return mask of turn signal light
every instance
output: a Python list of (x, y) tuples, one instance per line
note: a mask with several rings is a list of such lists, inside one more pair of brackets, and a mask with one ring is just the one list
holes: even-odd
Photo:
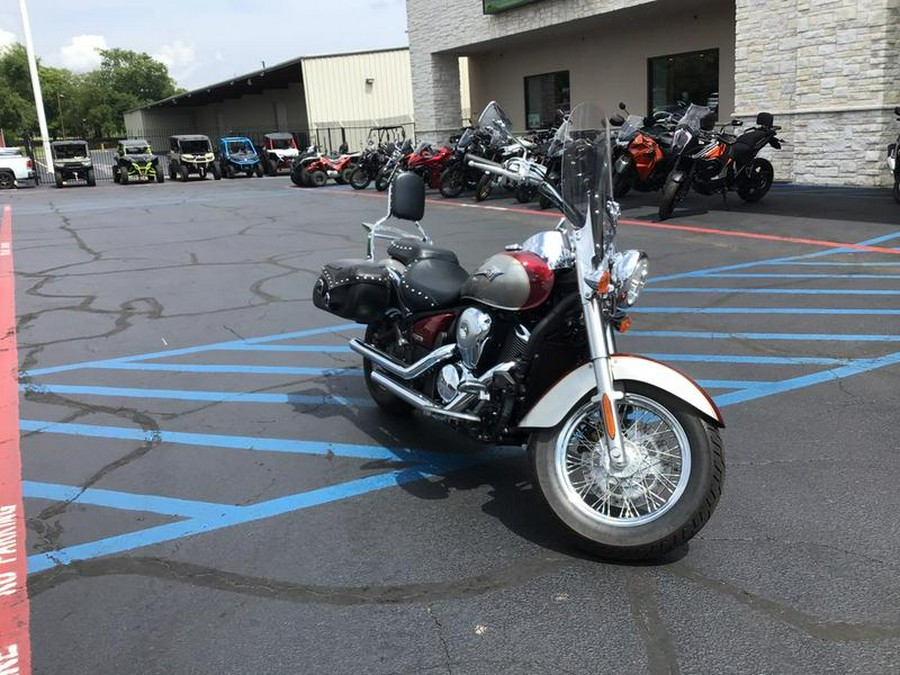
[(604, 295), (609, 291), (610, 281), (610, 275), (609, 271), (604, 271), (601, 275), (597, 283), (597, 290), (599, 294)]
[(626, 333), (629, 328), (630, 328), (632, 321), (631, 317), (626, 317), (617, 324), (617, 328), (618, 332), (622, 333)]
[(604, 394), (602, 398), (602, 409), (605, 431), (610, 440), (615, 439), (615, 426), (611, 401), (608, 395)]

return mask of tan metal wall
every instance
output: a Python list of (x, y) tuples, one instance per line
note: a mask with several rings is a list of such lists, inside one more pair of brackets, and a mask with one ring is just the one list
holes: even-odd
[(390, 122), (411, 121), (413, 110), (409, 54), (407, 49), (390, 51), (305, 58), (302, 62), (303, 81), (310, 128), (334, 127), (336, 123), (348, 126), (372, 125)]

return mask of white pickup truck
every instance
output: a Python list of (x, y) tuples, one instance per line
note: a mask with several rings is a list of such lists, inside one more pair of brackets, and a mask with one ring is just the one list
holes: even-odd
[(0, 189), (27, 186), (36, 186), (35, 172), (32, 160), (28, 157), (18, 148), (0, 148)]

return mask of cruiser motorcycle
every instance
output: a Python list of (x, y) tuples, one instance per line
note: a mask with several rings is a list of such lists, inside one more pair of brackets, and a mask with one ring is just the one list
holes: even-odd
[[(366, 325), (365, 339), (351, 339), (349, 347), (363, 358), (365, 382), (376, 404), (388, 414), (421, 412), (485, 442), (526, 445), (536, 485), (560, 525), (583, 547), (605, 558), (625, 560), (654, 559), (684, 544), (709, 520), (720, 496), (725, 470), (721, 438), (722, 416), (710, 397), (691, 379), (661, 362), (616, 350), (616, 333), (628, 329), (628, 315), (646, 282), (649, 261), (643, 252), (616, 250), (618, 206), (611, 198), (611, 155), (605, 115), (589, 103), (576, 107), (553, 141), (562, 148), (560, 189), (546, 181), (543, 167), (525, 158), (504, 165), (469, 156), (472, 167), (517, 182), (533, 182), (565, 215), (554, 230), (539, 233), (490, 257), (471, 274), (461, 267), (454, 252), (432, 246), (419, 222), (424, 214), (424, 184), (419, 176), (401, 172), (390, 185), (388, 215), (367, 225), (367, 258), (326, 263), (313, 291), (313, 302), (321, 309)], [(482, 114), (479, 124), (510, 135), (511, 123), (498, 105), (491, 102)], [(373, 247), (377, 239), (390, 239), (386, 258), (376, 261)], [(416, 224), (417, 237), (386, 221), (390, 217)]]

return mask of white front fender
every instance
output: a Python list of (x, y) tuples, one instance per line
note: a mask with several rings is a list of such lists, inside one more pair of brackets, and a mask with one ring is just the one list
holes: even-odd
[[(719, 426), (725, 427), (722, 415), (712, 400), (697, 383), (679, 371), (665, 364), (645, 357), (618, 354), (611, 357), (613, 380), (619, 382), (627, 380), (645, 383), (663, 390), (685, 402)], [(578, 402), (596, 389), (596, 379), (590, 362), (571, 372), (554, 385), (530, 410), (519, 424), (519, 428), (550, 428), (556, 426), (574, 406)]]

